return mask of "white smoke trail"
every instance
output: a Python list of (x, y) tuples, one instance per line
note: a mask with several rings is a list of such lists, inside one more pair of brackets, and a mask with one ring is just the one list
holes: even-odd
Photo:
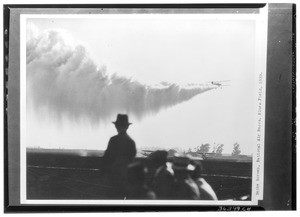
[(201, 85), (191, 84), (184, 87), (175, 84), (163, 83), (153, 86), (146, 85), (136, 81), (114, 74), (110, 76), (106, 73), (105, 67), (99, 68), (96, 65), (88, 55), (84, 47), (79, 45), (75, 46), (68, 45), (61, 34), (55, 30), (49, 30), (39, 34), (33, 34), (28, 27), (27, 38), (27, 91), (28, 105), (27, 109), (33, 109), (37, 111), (40, 109), (47, 110), (53, 117), (60, 118), (65, 117), (71, 120), (77, 121), (83, 119), (87, 119), (94, 124), (104, 120), (109, 120), (120, 112), (125, 112), (138, 118), (142, 118), (145, 115), (158, 112), (162, 109), (173, 106), (177, 104), (188, 100), (196, 95), (215, 88), (215, 85), (205, 84)]

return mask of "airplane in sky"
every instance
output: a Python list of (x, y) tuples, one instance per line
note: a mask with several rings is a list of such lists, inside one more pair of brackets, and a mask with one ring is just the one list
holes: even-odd
[(228, 82), (230, 82), (230, 80), (224, 80), (222, 81), (213, 81), (209, 82), (213, 85), (214, 85), (218, 87), (222, 87), (221, 88), (225, 86), (230, 86)]

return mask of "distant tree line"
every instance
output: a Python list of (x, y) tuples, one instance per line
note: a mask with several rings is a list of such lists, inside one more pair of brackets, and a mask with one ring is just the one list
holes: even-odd
[[(217, 156), (221, 156), (224, 149), (224, 144), (217, 144), (212, 146), (208, 143), (204, 143), (206, 144), (201, 144), (201, 145), (194, 148), (194, 153), (202, 153), (200, 154), (206, 153), (210, 153), (210, 149), (212, 148), (211, 154), (212, 153), (213, 153), (217, 155)], [(233, 146), (232, 156), (239, 156), (241, 153), (240, 145), (236, 142)], [(193, 153), (192, 149), (190, 147), (188, 150), (189, 153)]]
[(237, 156), (241, 154), (240, 145), (237, 143), (236, 142), (233, 146), (233, 149), (232, 156)]

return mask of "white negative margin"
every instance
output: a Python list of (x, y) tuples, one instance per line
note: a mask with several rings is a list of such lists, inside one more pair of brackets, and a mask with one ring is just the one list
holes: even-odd
[(267, 56), (267, 42), (268, 20), (268, 5), (264, 6), (266, 7), (260, 9), (260, 19), (256, 23), (256, 30), (255, 57), (255, 98), (256, 106), (255, 127), (255, 131), (256, 137), (254, 143), (252, 170), (252, 198), (258, 201), (263, 199), (264, 179), (264, 146), (265, 124), (265, 111), (266, 89), (266, 78)]
[[(27, 200), (27, 188), (26, 147), (26, 64), (26, 26), (28, 18), (70, 18), (74, 19), (79, 18), (117, 18), (124, 17), (128, 18), (129, 14), (101, 14), (97, 15), (75, 14), (21, 14), (20, 17), (20, 73), (20, 125), (21, 132), (20, 133), (20, 172), (20, 204), (46, 204), (53, 205), (57, 204), (62, 205), (74, 204), (103, 205), (130, 205), (134, 204), (145, 205), (235, 205), (237, 206), (258, 205), (258, 199), (263, 197), (262, 193), (263, 187), (263, 179), (259, 179), (260, 192), (256, 195), (255, 188), (258, 184), (255, 181), (257, 174), (263, 178), (263, 170), (260, 170), (258, 174), (255, 169), (258, 165), (256, 161), (257, 149), (254, 149), (252, 167), (252, 184), (251, 201), (245, 201), (223, 200), (217, 201), (193, 200), (172, 200), (168, 201), (164, 200), (146, 200), (142, 201), (132, 200), (46, 200)], [(180, 17), (198, 19), (225, 19), (248, 20), (255, 20), (257, 30), (255, 38), (255, 59), (256, 61), (254, 74), (257, 87), (256, 89), (255, 96), (257, 99), (258, 91), (258, 78), (261, 71), (263, 81), (265, 84), (266, 69), (266, 59), (267, 25), (268, 9), (267, 6), (261, 9), (259, 14), (186, 14), (168, 14), (168, 16), (161, 16), (164, 14), (147, 14), (147, 17), (155, 17), (159, 16), (164, 19), (171, 19), (180, 16)], [(131, 18), (135, 18), (144, 19), (143, 14), (131, 14)], [(256, 144), (256, 126), (253, 130), (253, 144)], [(265, 85), (263, 87), (263, 102), (262, 107), (264, 116)], [(263, 120), (262, 124), (264, 124), (264, 119)]]
[(27, 171), (26, 164), (27, 166), (26, 151), (26, 129), (27, 125), (26, 118), (26, 91), (27, 93), (26, 84), (26, 34), (26, 26), (27, 19), (22, 16), (24, 15), (20, 15), (20, 202), (21, 204), (26, 202), (27, 196)]

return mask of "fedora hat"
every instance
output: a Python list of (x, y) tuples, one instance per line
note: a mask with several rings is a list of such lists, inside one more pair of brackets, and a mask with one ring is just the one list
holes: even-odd
[(129, 123), (128, 119), (128, 115), (124, 114), (119, 114), (118, 113), (117, 118), (115, 122), (111, 122), (114, 124), (120, 126), (129, 125), (133, 123)]
[(195, 166), (190, 163), (190, 158), (187, 156), (180, 156), (176, 155), (178, 156), (174, 156), (173, 161), (173, 169), (176, 170), (180, 170), (193, 171), (195, 170)]

